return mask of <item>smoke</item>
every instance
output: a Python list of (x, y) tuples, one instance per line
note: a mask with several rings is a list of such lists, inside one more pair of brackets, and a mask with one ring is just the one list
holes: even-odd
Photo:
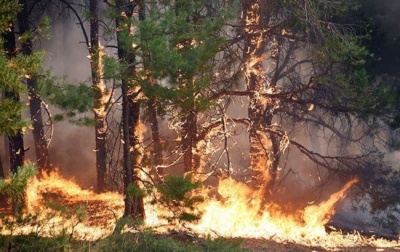
[[(64, 78), (67, 83), (78, 83), (85, 82), (90, 84), (90, 63), (87, 57), (88, 53), (82, 32), (73, 16), (65, 9), (59, 8), (53, 5), (49, 9), (47, 14), (51, 20), (51, 38), (41, 42), (41, 48), (46, 51), (46, 57), (45, 68), (51, 69), (53, 75)], [(74, 125), (66, 121), (54, 123), (54, 134), (49, 147), (50, 160), (54, 168), (60, 169), (66, 177), (75, 178), (79, 184), (89, 187), (95, 186), (96, 182), (95, 159), (94, 148), (95, 150), (95, 136), (93, 127), (83, 127)], [(50, 110), (53, 115), (61, 112), (55, 108), (50, 106)]]

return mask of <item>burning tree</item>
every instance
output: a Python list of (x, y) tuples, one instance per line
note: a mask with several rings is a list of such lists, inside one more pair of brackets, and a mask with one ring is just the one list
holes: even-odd
[(141, 91), (133, 81), (136, 75), (135, 68), (136, 59), (135, 58), (136, 53), (128, 41), (131, 35), (132, 23), (131, 19), (135, 8), (139, 3), (124, 1), (116, 1), (115, 9), (120, 13), (116, 18), (117, 37), (118, 47), (118, 58), (121, 66), (120, 69), (122, 105), (122, 118), (121, 122), (122, 126), (123, 152), (124, 191), (125, 195), (125, 215), (134, 217), (143, 220), (145, 215), (143, 203), (143, 196), (139, 186), (141, 162), (140, 164), (142, 153), (139, 139), (138, 124), (139, 126), (140, 101), (137, 99)]
[[(273, 199), (278, 187), (291, 174), (302, 174), (302, 168), (287, 168), (291, 158), (289, 150), (293, 147), (314, 163), (317, 183), (323, 185), (332, 179), (332, 175), (347, 178), (359, 176), (365, 179), (361, 184), (371, 182), (376, 174), (369, 178), (362, 176), (366, 167), (382, 166), (379, 160), (379, 148), (373, 138), (381, 127), (386, 116), (387, 103), (382, 101), (390, 91), (389, 87), (372, 84), (366, 72), (366, 61), (371, 57), (366, 49), (360, 44), (361, 38), (351, 26), (339, 23), (340, 17), (346, 14), (356, 4), (345, 1), (326, 3), (316, 1), (270, 1), (256, 0), (242, 2), (242, 27), (237, 35), (242, 38), (243, 52), (241, 61), (245, 85), (245, 90), (226, 89), (215, 92), (219, 95), (239, 96), (248, 98), (247, 117), (230, 121), (241, 122), (248, 127), (250, 168), (252, 172), (252, 185), (263, 190), (265, 199)], [(310, 136), (311, 144), (299, 136), (304, 134)], [(322, 143), (317, 138), (327, 142), (325, 150)], [(327, 172), (321, 171), (322, 166)]]

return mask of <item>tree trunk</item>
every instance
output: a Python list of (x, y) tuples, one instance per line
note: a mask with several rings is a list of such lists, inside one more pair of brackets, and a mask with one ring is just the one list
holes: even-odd
[(159, 127), (157, 115), (157, 101), (154, 97), (150, 97), (148, 103), (147, 101), (147, 106), (149, 113), (150, 120), (150, 124), (152, 136), (152, 140), (154, 155), (154, 164), (156, 176), (156, 181), (160, 182), (164, 176), (166, 174), (165, 173), (164, 169), (159, 167), (162, 163), (163, 156), (162, 149), (161, 140), (159, 131)]
[[(13, 173), (16, 173), (19, 167), (23, 166), (24, 162), (24, 157), (25, 153), (23, 141), (23, 136), (22, 129), (18, 129), (16, 133), (8, 136), (9, 144), (10, 171)], [(14, 27), (13, 23), (10, 23), (10, 29), (3, 35), (4, 43), (4, 48), (9, 59), (15, 56), (16, 50), (16, 42), (14, 32)], [(11, 91), (6, 91), (4, 97), (12, 100), (16, 102), (20, 102), (20, 98), (19, 94)], [(20, 117), (15, 119), (21, 119)]]
[(197, 121), (197, 117), (195, 111), (191, 110), (187, 110), (183, 118), (182, 129), (182, 146), (184, 165), (184, 172), (187, 173), (195, 172), (198, 168), (199, 160), (194, 152), (194, 148), (196, 143)]
[[(50, 166), (49, 155), (46, 142), (43, 123), (42, 116), (41, 104), (42, 102), (35, 90), (37, 87), (36, 77), (32, 76), (27, 79), (28, 92), (30, 103), (29, 103), (31, 119), (33, 128), (33, 136), (35, 148), (37, 165), (40, 170), (48, 172), (51, 168)], [(28, 19), (28, 11), (27, 2), (24, 0), (23, 9), (18, 15), (18, 22), (19, 26), (20, 34), (24, 34), (30, 30)], [(32, 47), (32, 41), (28, 38), (22, 45), (23, 54), (27, 56), (31, 55), (33, 50)]]
[(106, 103), (108, 99), (106, 90), (106, 86), (102, 78), (102, 53), (99, 43), (98, 4), (98, 0), (90, 0), (90, 48), (89, 48), (91, 59), (91, 65), (92, 85), (94, 92), (94, 108), (95, 130), (96, 172), (97, 170), (97, 192), (101, 192), (105, 191), (106, 156), (106, 138), (107, 126), (105, 121), (106, 111)]
[(5, 177), (5, 175), (3, 165), (3, 161), (1, 155), (1, 153), (2, 151), (0, 147), (0, 179), (4, 179)]
[(251, 125), (249, 132), (250, 154), (250, 166), (252, 170), (252, 181), (255, 188), (259, 188), (265, 192), (266, 197), (270, 196), (271, 192), (276, 180), (277, 174), (277, 159), (275, 151), (277, 149), (276, 140), (273, 136), (265, 131), (265, 128), (271, 125), (273, 114), (273, 101), (265, 98), (259, 94), (271, 84), (264, 80), (263, 64), (262, 66), (263, 56), (267, 43), (266, 32), (268, 21), (268, 16), (266, 11), (270, 2), (266, 0), (245, 0), (242, 4), (243, 9), (244, 31), (244, 52), (246, 89), (250, 92), (248, 110), (248, 115)]
[(125, 207), (124, 216), (131, 216), (143, 220), (145, 215), (144, 208), (143, 198), (141, 194), (133, 195), (129, 195), (127, 190), (129, 186), (135, 186), (139, 187), (138, 183), (139, 179), (138, 175), (140, 168), (142, 152), (140, 145), (139, 133), (137, 131), (139, 123), (140, 104), (137, 100), (138, 91), (129, 86), (131, 77), (135, 74), (135, 70), (134, 66), (135, 60), (135, 53), (129, 48), (124, 46), (123, 38), (127, 38), (129, 35), (131, 27), (127, 21), (127, 19), (131, 18), (133, 13), (133, 3), (126, 0), (116, 0), (116, 6), (119, 11), (123, 10), (124, 14), (116, 18), (116, 25), (118, 28), (117, 36), (118, 50), (118, 57), (121, 62), (126, 65), (124, 72), (122, 74), (122, 84), (121, 88), (122, 92), (122, 104), (123, 108), (122, 123), (124, 147), (123, 146), (124, 165), (125, 177), (124, 181), (125, 193)]

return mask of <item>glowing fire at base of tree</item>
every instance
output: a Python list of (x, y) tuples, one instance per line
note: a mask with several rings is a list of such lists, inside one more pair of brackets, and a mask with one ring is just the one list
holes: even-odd
[[(310, 205), (303, 209), (291, 214), (286, 214), (276, 205), (262, 206), (260, 192), (253, 190), (245, 184), (229, 179), (220, 181), (218, 189), (218, 197), (207, 197), (210, 193), (210, 189), (204, 188), (197, 192), (207, 199), (198, 207), (198, 211), (202, 213), (202, 218), (196, 223), (181, 226), (168, 224), (169, 228), (178, 229), (182, 228), (202, 236), (214, 237), (218, 236), (269, 239), (281, 242), (291, 242), (311, 246), (319, 246), (331, 249), (367, 245), (383, 248), (388, 247), (398, 247), (400, 242), (371, 238), (366, 238), (357, 233), (351, 234), (343, 234), (339, 232), (327, 232), (325, 226), (335, 212), (335, 205), (344, 198), (348, 189), (358, 181), (355, 179), (351, 180), (340, 190), (318, 205)], [(83, 189), (73, 182), (62, 178), (58, 173), (54, 172), (40, 180), (36, 179), (30, 182), (27, 192), (27, 214), (37, 215), (36, 225), (31, 225), (30, 221), (24, 226), (20, 226), (12, 231), (14, 235), (23, 234), (34, 232), (43, 236), (52, 236), (62, 233), (71, 234), (75, 239), (94, 240), (107, 236), (113, 231), (117, 219), (123, 216), (123, 197), (117, 193), (110, 193), (96, 194), (89, 190)], [(146, 203), (146, 225), (152, 227), (161, 232), (163, 227), (167, 222), (159, 216), (169, 215), (169, 211), (159, 206)], [(1, 234), (10, 234), (10, 230), (3, 229)], [(81, 209), (86, 214), (80, 214)]]
[[(399, 246), (399, 242), (392, 242), (382, 239), (366, 238), (357, 233), (351, 234), (345, 234), (338, 232), (327, 232), (325, 226), (335, 213), (335, 206), (340, 200), (344, 199), (348, 189), (358, 181), (357, 179), (351, 180), (340, 190), (332, 195), (325, 201), (317, 205), (310, 205), (303, 209), (291, 214), (284, 213), (278, 205), (271, 204), (266, 206), (262, 206), (261, 191), (255, 191), (243, 183), (235, 181), (232, 179), (227, 179), (219, 182), (218, 193), (222, 196), (218, 199), (214, 198), (208, 199), (199, 207), (199, 211), (202, 212), (202, 218), (197, 224), (184, 225), (195, 233), (212, 237), (233, 237), (250, 238), (269, 239), (280, 242), (292, 242), (309, 246), (318, 246), (330, 249), (341, 247), (347, 247), (367, 245), (379, 247), (390, 247)], [(159, 219), (147, 219), (147, 225), (158, 225)], [(203, 195), (208, 194), (203, 190)], [(158, 211), (154, 208), (147, 208), (153, 210)], [(149, 215), (154, 217), (154, 212)]]

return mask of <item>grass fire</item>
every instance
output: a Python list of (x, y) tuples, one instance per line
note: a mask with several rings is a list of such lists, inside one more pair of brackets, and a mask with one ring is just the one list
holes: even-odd
[[(327, 225), (330, 219), (335, 213), (335, 209), (346, 196), (347, 191), (359, 181), (355, 179), (348, 182), (338, 191), (322, 202), (310, 204), (304, 208), (292, 213), (285, 213), (279, 205), (272, 204), (262, 205), (260, 193), (243, 183), (227, 178), (219, 182), (217, 190), (217, 196), (210, 196), (212, 189), (205, 187), (200, 188), (193, 194), (208, 198), (197, 205), (197, 211), (202, 213), (200, 218), (192, 222), (185, 223), (168, 219), (174, 213), (164, 205), (154, 203), (152, 197), (158, 197), (153, 194), (147, 196), (145, 203), (145, 223), (133, 225), (126, 225), (118, 232), (127, 233), (136, 233), (148, 228), (161, 235), (177, 232), (210, 239), (227, 238), (256, 239), (283, 243), (291, 243), (328, 250), (349, 249), (353, 247), (368, 247), (377, 249), (399, 249), (399, 241), (373, 237), (364, 237), (357, 232), (328, 231)], [(13, 215), (10, 207), (2, 207), (2, 236), (16, 236), (34, 234), (38, 237), (56, 237), (62, 235), (67, 235), (76, 240), (91, 242), (106, 238), (114, 233), (117, 223), (123, 215), (124, 209), (124, 202), (122, 194), (109, 192), (97, 194), (90, 190), (83, 189), (73, 181), (63, 178), (58, 171), (29, 179), (26, 190), (25, 209), (18, 218)]]

